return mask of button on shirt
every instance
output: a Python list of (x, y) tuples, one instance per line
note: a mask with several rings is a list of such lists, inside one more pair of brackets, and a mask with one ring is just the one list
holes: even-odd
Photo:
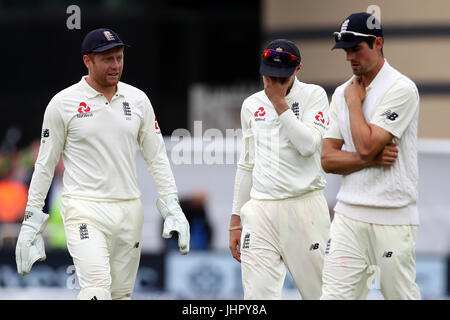
[(90, 87), (83, 76), (81, 81), (55, 95), (47, 106), (44, 116), (41, 143), (29, 191), (28, 205), (42, 209), (53, 177), (54, 170), (62, 154), (65, 169), (63, 179), (64, 186), (63, 195), (85, 199), (98, 199), (106, 201), (134, 199), (140, 197), (136, 173), (136, 148), (138, 144), (158, 190), (161, 196), (177, 192), (162, 136), (158, 126), (152, 105), (144, 92), (123, 82), (118, 83), (116, 92), (110, 102), (100, 93)]

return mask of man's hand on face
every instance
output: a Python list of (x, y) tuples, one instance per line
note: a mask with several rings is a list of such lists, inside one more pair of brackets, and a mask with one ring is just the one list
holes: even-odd
[(274, 106), (276, 110), (279, 115), (288, 109), (289, 109), (286, 103), (285, 98), (289, 89), (291, 82), (291, 77), (286, 78), (282, 78), (263, 76), (264, 90), (267, 96)]
[(282, 100), (284, 100), (287, 93), (288, 88), (289, 84), (289, 78), (283, 78), (263, 76), (264, 88), (265, 92), (267, 96), (271, 102)]

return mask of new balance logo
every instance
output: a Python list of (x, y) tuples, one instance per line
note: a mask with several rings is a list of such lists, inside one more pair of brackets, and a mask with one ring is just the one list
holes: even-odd
[(242, 247), (243, 249), (247, 249), (249, 248), (250, 240), (250, 235), (251, 234), (247, 233), (244, 238), (244, 241)]
[(394, 252), (388, 251), (384, 252), (384, 253), (382, 257), (387, 258), (388, 258), (392, 257), (393, 253)]
[(398, 114), (394, 112), (390, 111), (392, 110), (388, 110), (386, 111), (380, 115), (382, 116), (386, 116), (386, 118), (392, 121), (395, 121), (398, 116)]
[(80, 239), (82, 240), (84, 239), (88, 239), (89, 237), (87, 226), (87, 225), (83, 223), (79, 228), (80, 235)]
[(317, 250), (319, 247), (319, 243), (314, 243), (316, 244), (312, 244), (310, 247), (310, 251), (315, 250)]

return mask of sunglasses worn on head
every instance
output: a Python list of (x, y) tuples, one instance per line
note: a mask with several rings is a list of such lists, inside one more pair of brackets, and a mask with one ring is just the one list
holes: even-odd
[(364, 34), (356, 32), (348, 31), (345, 31), (341, 32), (335, 32), (333, 33), (335, 40), (335, 42), (342, 41), (348, 42), (353, 41), (358, 37), (372, 37), (376, 38), (376, 36), (372, 35)]
[(290, 63), (295, 61), (299, 61), (298, 57), (288, 52), (284, 51), (279, 51), (271, 49), (266, 49), (268, 50), (264, 50), (262, 54), (264, 58), (265, 59), (278, 62), (286, 62)]

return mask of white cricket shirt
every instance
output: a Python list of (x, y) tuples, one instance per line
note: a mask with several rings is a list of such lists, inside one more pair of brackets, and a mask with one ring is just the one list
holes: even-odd
[[(241, 111), (241, 120), (243, 139), (242, 149), (237, 172), (252, 172), (252, 183), (241, 182), (238, 173), (237, 175), (233, 208), (233, 213), (237, 215), (246, 198), (263, 199), (282, 199), (299, 196), (308, 192), (325, 188), (326, 178), (321, 165), (320, 157), (322, 136), (328, 125), (328, 99), (325, 90), (317, 85), (302, 83), (296, 79), (289, 93), (286, 97), (286, 103), (292, 108), (284, 112), (279, 116), (263, 90), (252, 95), (244, 101)], [(311, 138), (300, 141), (295, 131), (300, 128)], [(239, 198), (245, 199), (239, 202)], [(251, 190), (247, 189), (251, 186)]]
[(28, 195), (28, 205), (42, 209), (52, 180), (55, 168), (62, 154), (65, 169), (63, 179), (63, 196), (106, 201), (123, 200), (139, 198), (141, 194), (138, 188), (136, 172), (136, 151), (138, 143), (158, 191), (161, 196), (178, 192), (175, 183), (167, 156), (163, 139), (158, 126), (152, 105), (144, 92), (130, 85), (119, 81), (117, 91), (110, 102), (100, 93), (90, 87), (83, 76), (81, 81), (61, 91), (52, 98), (46, 109), (43, 122), (41, 143)]
[[(362, 105), (364, 116), (367, 123), (376, 125), (391, 133), (394, 137), (393, 141), (398, 144), (398, 156), (394, 164), (388, 167), (376, 166), (366, 168), (342, 177), (342, 183), (337, 196), (335, 211), (354, 219), (370, 223), (394, 225), (411, 224), (415, 225), (419, 224), (419, 217), (417, 208), (418, 188), (417, 136), (419, 109), (419, 95), (416, 85), (408, 78), (389, 65), (385, 59), (384, 64), (375, 78), (366, 89), (366, 97)], [(356, 152), (351, 132), (348, 110), (344, 95), (344, 89), (353, 77), (335, 90), (330, 106), (330, 127), (324, 137), (344, 140), (343, 151)]]

